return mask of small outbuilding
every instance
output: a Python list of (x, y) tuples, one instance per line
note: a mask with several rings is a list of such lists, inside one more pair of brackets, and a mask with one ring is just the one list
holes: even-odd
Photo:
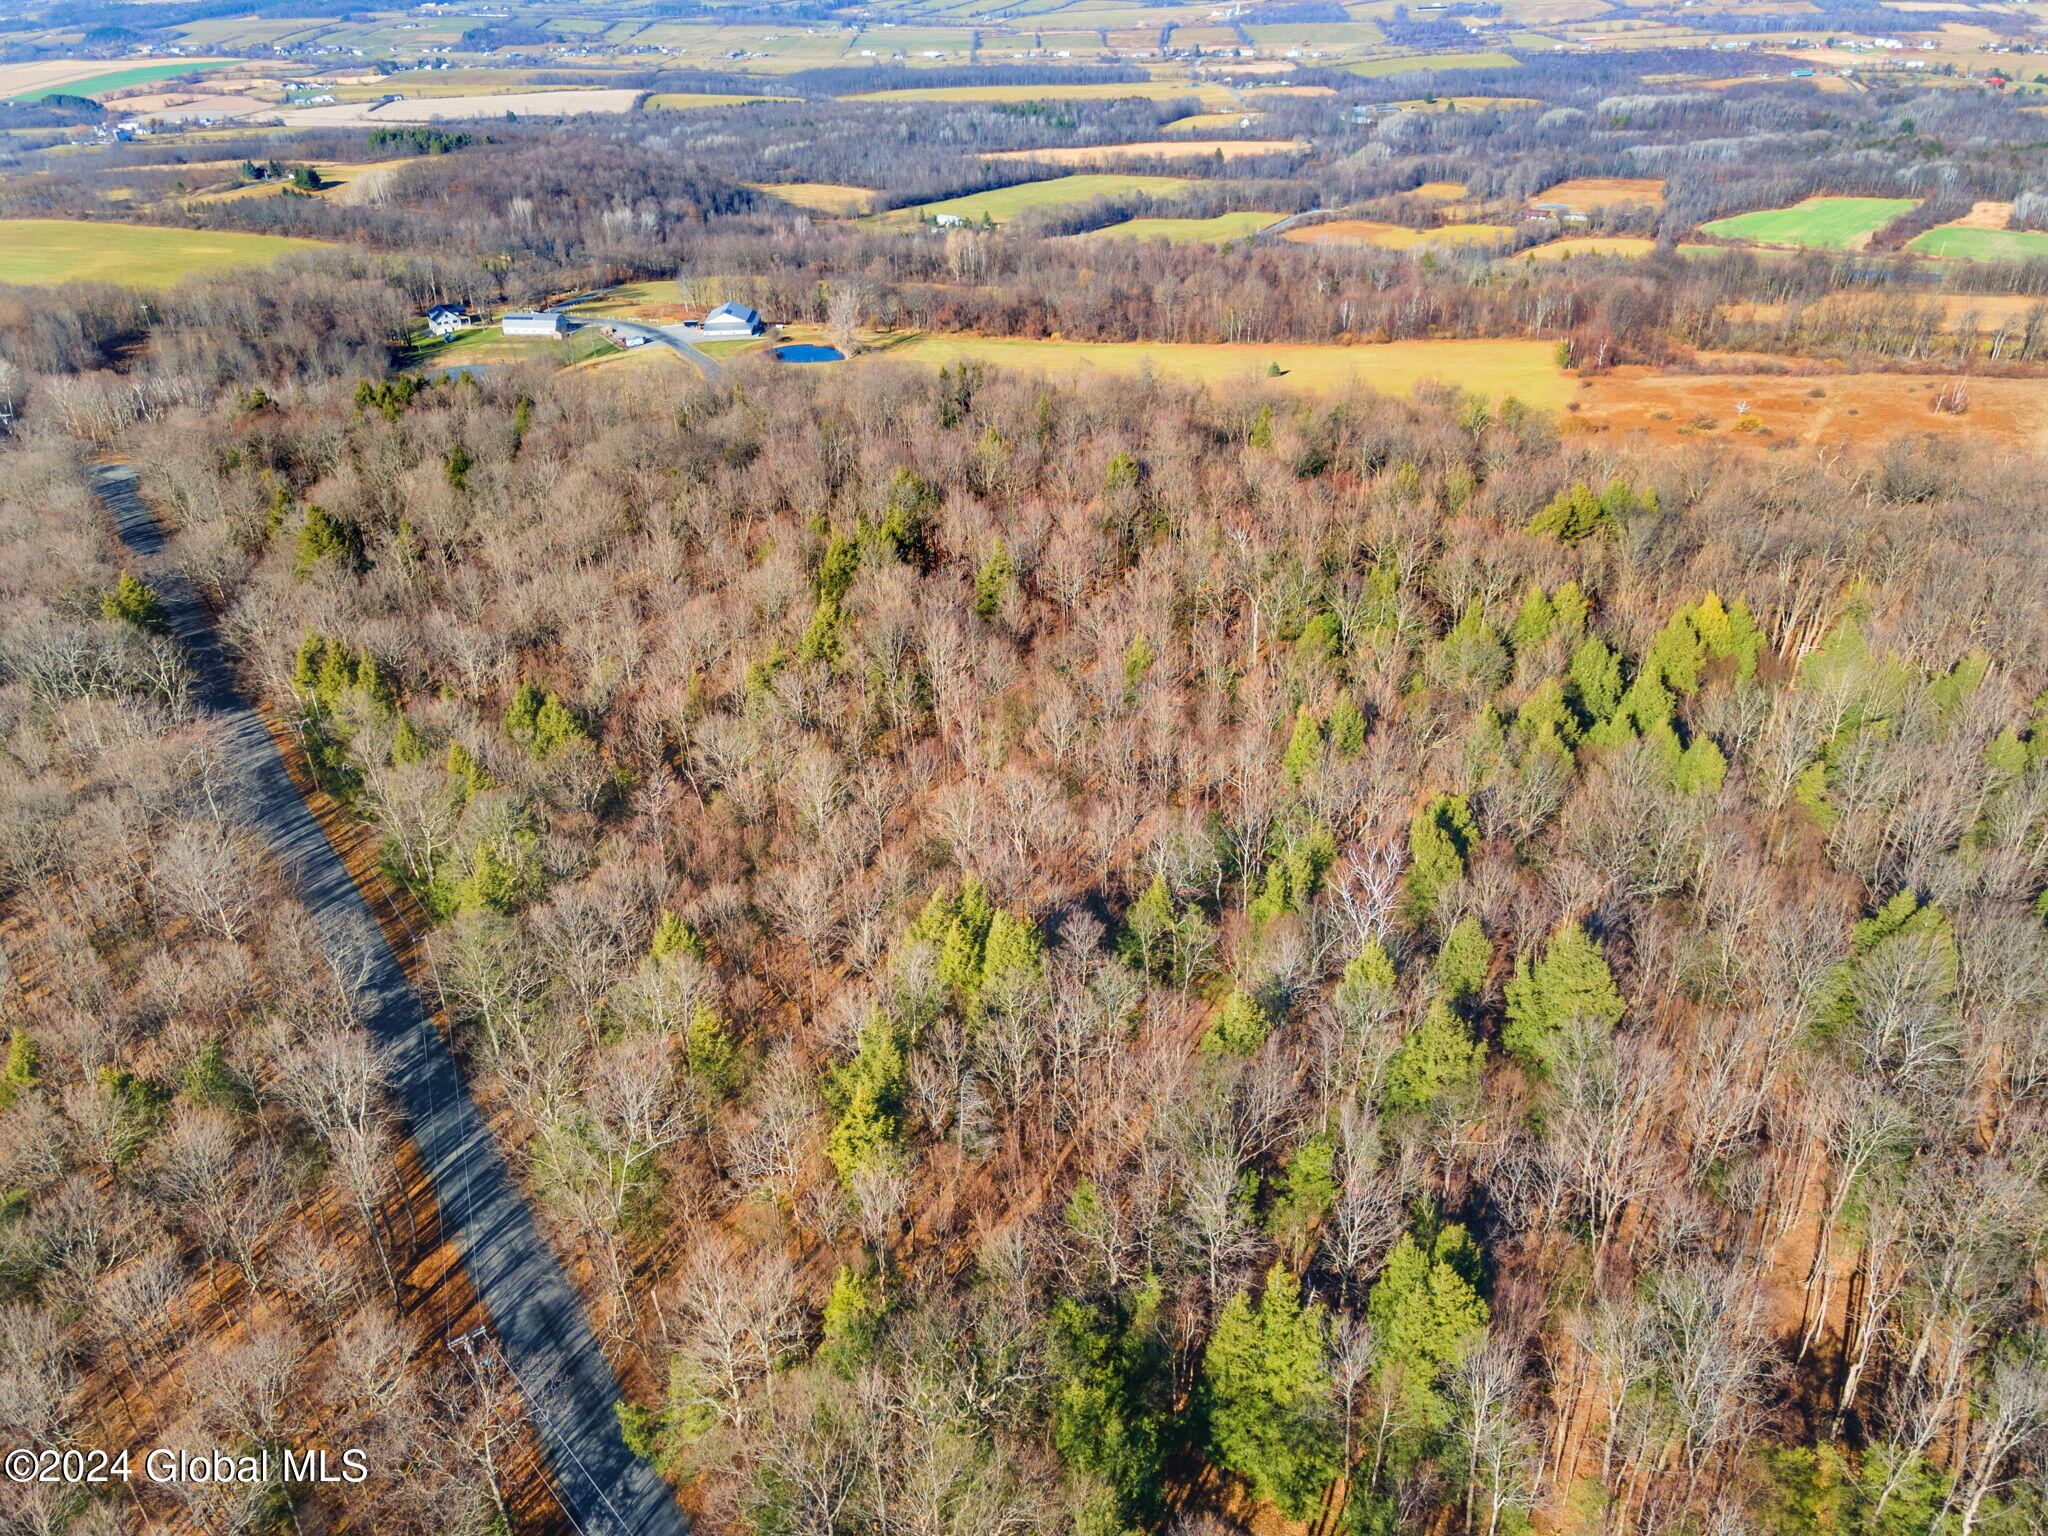
[(732, 302), (727, 302), (712, 310), (702, 323), (701, 330), (706, 339), (751, 337), (760, 335), (765, 328), (761, 316), (752, 308)]

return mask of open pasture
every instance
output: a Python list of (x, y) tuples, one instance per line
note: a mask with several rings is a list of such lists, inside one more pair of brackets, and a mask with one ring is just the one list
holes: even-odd
[(1235, 104), (1233, 93), (1216, 85), (1197, 86), (1177, 81), (1102, 82), (1084, 80), (1032, 85), (985, 85), (942, 87), (915, 87), (853, 94), (840, 99), (882, 102), (1004, 103), (1043, 101), (1085, 101), (1131, 99), (1159, 100), (1196, 99), (1208, 110), (1221, 111)]
[(1518, 254), (1525, 259), (1539, 261), (1559, 261), (1588, 256), (1612, 256), (1638, 258), (1648, 255), (1656, 249), (1656, 242), (1650, 238), (1585, 236), (1565, 238), (1534, 247)]
[[(1930, 404), (1949, 378), (1930, 374), (1720, 375), (1657, 375), (1627, 367), (1595, 379), (1575, 396), (1580, 408), (1571, 418), (1574, 429), (1642, 434), (1654, 440), (1673, 442), (1699, 436), (1766, 448), (1775, 443), (1879, 442), (1914, 432), (1957, 437), (2036, 453), (2048, 445), (2048, 392), (2029, 379), (1969, 379), (1967, 412), (1935, 412)], [(1756, 418), (1760, 431), (1737, 432), (1734, 424), (1744, 416)]]
[(1140, 218), (1085, 233), (1073, 238), (1090, 240), (1115, 239), (1164, 242), (1170, 244), (1213, 244), (1228, 240), (1244, 239), (1279, 221), (1284, 215), (1275, 212), (1235, 211), (1208, 218)]
[(645, 110), (688, 110), (744, 106), (773, 102), (791, 103), (799, 99), (787, 96), (704, 93), (658, 93), (647, 96), (641, 104)]
[(1715, 220), (1700, 226), (1703, 233), (1726, 239), (1745, 240), (1760, 244), (1857, 251), (1867, 245), (1870, 236), (1916, 205), (1915, 199), (1824, 196), (1810, 198), (1787, 208), (1763, 210)]
[[(1941, 256), (1966, 262), (2032, 262), (2048, 255), (2048, 234), (2036, 229), (2004, 229), (2003, 224), (1973, 223), (1968, 216), (1950, 223), (1943, 223), (1907, 242), (1907, 249), (1917, 256)], [(2003, 207), (2007, 218), (2014, 212), (2011, 203), (1978, 203), (1977, 207)]]
[(811, 211), (841, 216), (857, 215), (868, 211), (875, 193), (870, 189), (851, 185), (812, 182), (774, 183), (749, 182), (744, 185), (790, 205)]
[(1501, 244), (1514, 236), (1513, 227), (1490, 224), (1454, 224), (1423, 230), (1379, 221), (1350, 219), (1293, 228), (1282, 233), (1281, 239), (1310, 244), (1357, 245), (1399, 250), (1432, 244), (1466, 245)]
[(1367, 78), (1385, 78), (1406, 73), (1520, 67), (1520, 61), (1505, 53), (1494, 51), (1452, 52), (1373, 60), (1348, 66), (1349, 72)]
[(1220, 156), (1226, 161), (1297, 152), (1302, 146), (1293, 139), (1254, 139), (1203, 141), (1190, 139), (1093, 146), (1061, 146), (1039, 149), (987, 152), (982, 158), (993, 162), (1022, 161), (1063, 165), (1110, 164), (1129, 159), (1202, 159)]
[(1190, 178), (1154, 175), (1094, 173), (1060, 177), (989, 190), (899, 210), (888, 216), (895, 222), (907, 222), (948, 213), (976, 223), (986, 218), (1002, 223), (1029, 209), (1065, 206), (1103, 196), (1138, 192), (1154, 196), (1172, 193), (1190, 184)]
[(98, 96), (120, 89), (219, 68), (239, 61), (222, 59), (195, 59), (109, 69), (106, 61), (38, 61), (27, 64), (0, 66), (0, 100), (35, 101), (51, 95)]
[(879, 355), (937, 366), (969, 361), (1062, 374), (1095, 372), (1166, 377), (1212, 384), (1257, 381), (1293, 390), (1325, 392), (1360, 386), (1405, 395), (1424, 381), (1435, 381), (1489, 397), (1512, 396), (1532, 406), (1560, 408), (1572, 394), (1570, 377), (1556, 366), (1554, 343), (1526, 340), (1420, 340), (1348, 346), (1321, 344), (1212, 344), (1092, 343), (971, 337), (917, 333), (881, 343)]
[(1535, 98), (1508, 96), (1460, 95), (1429, 98), (1415, 98), (1397, 103), (1403, 110), (1427, 113), (1436, 112), (1469, 112), (1491, 110), (1504, 111), (1544, 106), (1544, 102)]
[(288, 253), (326, 248), (325, 242), (265, 235), (54, 219), (0, 220), (0, 282), (35, 286), (87, 280), (143, 289), (167, 287), (196, 272), (263, 265)]
[(1577, 210), (1595, 209), (1627, 204), (1646, 204), (1662, 207), (1665, 181), (1654, 178), (1588, 177), (1562, 181), (1536, 194), (1530, 201), (1535, 204), (1562, 204)]
[(632, 110), (641, 94), (633, 90), (601, 88), (597, 89), (559, 89), (489, 96), (408, 99), (385, 103), (339, 103), (300, 109), (284, 114), (287, 127), (368, 127), (452, 120), (503, 118), (508, 112), (518, 117), (573, 115), (583, 113), (618, 113)]

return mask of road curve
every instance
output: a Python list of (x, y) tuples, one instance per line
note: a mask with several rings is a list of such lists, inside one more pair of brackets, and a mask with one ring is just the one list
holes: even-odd
[(365, 1026), (384, 1049), (412, 1139), (430, 1176), (444, 1224), (488, 1313), (499, 1350), (520, 1385), (570, 1519), (583, 1536), (686, 1536), (689, 1527), (666, 1484), (626, 1448), (615, 1418), (620, 1386), (587, 1321), (583, 1308), (466, 1088), (455, 1062), (344, 865), (294, 786), (264, 724), (233, 678), (213, 623), (189, 582), (166, 562), (166, 533), (138, 492), (134, 469), (111, 465), (95, 472), (94, 487), (144, 577), (159, 595), (196, 676), (196, 703), (217, 714), (224, 729), (241, 818), (264, 839), (297, 888), (337, 973), (355, 980)]
[(680, 328), (655, 326), (647, 323), (610, 317), (583, 317), (571, 314), (567, 318), (581, 326), (596, 326), (609, 330), (644, 336), (651, 344), (666, 346), (696, 365), (707, 382), (716, 382), (720, 372), (719, 364), (680, 334)]
[(1264, 242), (1277, 237), (1295, 224), (1304, 219), (1335, 211), (1329, 208), (1315, 207), (1289, 216), (1256, 232), (1251, 238), (1253, 242)]

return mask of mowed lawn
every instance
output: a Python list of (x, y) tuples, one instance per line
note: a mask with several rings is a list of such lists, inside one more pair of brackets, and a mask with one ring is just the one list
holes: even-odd
[(1942, 226), (1925, 232), (1906, 244), (1907, 251), (1931, 256), (1986, 261), (2016, 261), (2048, 257), (2048, 232)]
[(262, 265), (291, 252), (326, 249), (327, 242), (265, 235), (66, 220), (0, 220), (0, 283), (30, 286), (89, 280), (137, 288), (167, 287), (196, 272)]
[(1701, 226), (1702, 232), (1726, 239), (1741, 239), (1759, 243), (1842, 250), (1856, 248), (1865, 238), (1916, 206), (1918, 200), (1899, 198), (1814, 197), (1787, 208), (1763, 210), (1716, 220)]
[(1122, 239), (1187, 244), (1214, 243), (1248, 237), (1280, 220), (1284, 215), (1272, 212), (1252, 211), (1234, 211), (1208, 218), (1140, 218), (1088, 232), (1074, 238), (1087, 239)]
[(969, 361), (1062, 373), (1142, 374), (1210, 383), (1264, 380), (1289, 389), (1322, 392), (1363, 385), (1385, 393), (1407, 393), (1428, 379), (1488, 397), (1512, 396), (1532, 406), (1557, 410), (1573, 395), (1572, 380), (1556, 364), (1556, 343), (1531, 340), (1422, 340), (1363, 345), (1086, 343), (1051, 340), (992, 339), (920, 333), (878, 343), (878, 355), (937, 366)]
[(953, 213), (978, 223), (985, 215), (1001, 224), (1026, 209), (1056, 207), (1085, 202), (1095, 197), (1139, 192), (1157, 196), (1175, 191), (1190, 184), (1193, 178), (1156, 175), (1097, 173), (1053, 178), (995, 189), (899, 210), (892, 217), (900, 221)]

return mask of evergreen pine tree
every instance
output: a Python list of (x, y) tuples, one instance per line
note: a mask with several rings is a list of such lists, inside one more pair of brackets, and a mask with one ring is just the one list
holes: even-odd
[(1567, 668), (1568, 696), (1587, 725), (1608, 719), (1619, 706), (1623, 691), (1620, 659), (1598, 636), (1590, 636), (1574, 651)]
[(1137, 690), (1143, 679), (1156, 661), (1156, 653), (1146, 636), (1141, 633), (1134, 637), (1127, 649), (1123, 661), (1123, 669), (1126, 685), (1126, 696), (1128, 700), (1135, 701)]
[(404, 766), (425, 762), (430, 754), (430, 747), (426, 739), (413, 724), (409, 717), (400, 715), (393, 739), (391, 752), (393, 764)]
[(167, 616), (156, 593), (132, 572), (123, 572), (113, 590), (103, 596), (101, 606), (104, 616), (148, 633), (162, 634), (168, 631)]
[(838, 1269), (824, 1309), (822, 1337), (816, 1357), (841, 1378), (851, 1380), (871, 1356), (885, 1308), (879, 1284), (873, 1279), (859, 1275), (843, 1263)]
[(1578, 636), (1585, 631), (1589, 618), (1589, 603), (1577, 581), (1565, 581), (1550, 596), (1558, 630), (1568, 636)]
[(1540, 586), (1532, 582), (1511, 628), (1510, 638), (1514, 651), (1520, 655), (1543, 643), (1556, 628), (1557, 616), (1552, 603)]
[(740, 1084), (740, 1065), (738, 1049), (722, 1016), (708, 1004), (700, 1004), (694, 1011), (685, 1039), (685, 1065), (691, 1079), (705, 1097), (715, 1103), (730, 1097)]
[(664, 963), (680, 954), (701, 960), (706, 952), (703, 939), (689, 923), (673, 912), (664, 910), (650, 941), (650, 956), (656, 963)]
[(1576, 543), (1607, 527), (1609, 522), (1607, 510), (1584, 482), (1579, 482), (1559, 494), (1533, 517), (1528, 525), (1528, 532), (1554, 537), (1564, 543)]
[(1266, 1228), (1285, 1251), (1304, 1258), (1315, 1230), (1333, 1208), (1338, 1188), (1336, 1173), (1336, 1142), (1331, 1135), (1320, 1133), (1305, 1139), (1297, 1148), (1275, 1184), (1274, 1197), (1266, 1213)]
[(465, 802), (493, 788), (492, 781), (468, 750), (460, 742), (451, 742), (446, 762), (446, 772), (457, 781), (459, 797)]
[(1422, 1022), (1408, 1034), (1388, 1062), (1382, 1090), (1382, 1105), (1391, 1110), (1421, 1110), (1433, 1106), (1445, 1095), (1476, 1083), (1484, 1066), (1485, 1044), (1474, 1038), (1465, 1021), (1440, 998), (1431, 1004)]
[(974, 612), (984, 618), (994, 618), (1014, 588), (1015, 568), (1005, 543), (999, 539), (994, 542), (990, 555), (976, 574)]
[(1097, 1309), (1065, 1295), (1054, 1302), (1050, 1318), (1054, 1444), (1066, 1465), (1097, 1485), (1098, 1498), (1085, 1502), (1076, 1530), (1084, 1536), (1115, 1536), (1152, 1527), (1159, 1514), (1171, 1417), (1167, 1399), (1171, 1383), (1170, 1355), (1159, 1332), (1160, 1292), (1155, 1282), (1144, 1287), (1126, 1304)]
[(1411, 824), (1409, 840), (1411, 855), (1408, 889), (1411, 905), (1419, 912), (1430, 912), (1440, 892), (1464, 877), (1470, 848), (1477, 842), (1477, 829), (1463, 795), (1439, 794), (1418, 813)]
[(1240, 987), (1235, 987), (1226, 997), (1200, 1041), (1199, 1047), (1205, 1054), (1218, 1055), (1250, 1056), (1262, 1046), (1271, 1032), (1274, 1021), (1264, 1005)]
[(1157, 974), (1168, 959), (1175, 918), (1171, 897), (1163, 879), (1157, 878), (1128, 909), (1120, 949), (1127, 960), (1148, 975)]
[(1327, 724), (1327, 740), (1332, 754), (1342, 758), (1354, 758), (1362, 751), (1366, 737), (1366, 722), (1363, 714), (1349, 692), (1340, 692), (1333, 701)]
[(1200, 1400), (1210, 1459), (1246, 1479), (1259, 1499), (1271, 1501), (1290, 1519), (1306, 1518), (1341, 1469), (1341, 1442), (1330, 1410), (1333, 1384), (1324, 1363), (1324, 1313), (1320, 1303), (1303, 1304), (1296, 1279), (1277, 1263), (1267, 1274), (1262, 1295), (1255, 1303), (1248, 1291), (1237, 1294), (1224, 1307), (1204, 1355)]
[(1438, 955), (1436, 968), (1439, 990), (1445, 1000), (1455, 1005), (1477, 997), (1483, 992), (1492, 956), (1492, 945), (1478, 919), (1468, 915), (1460, 920), (1446, 937)]
[(1488, 1306), (1477, 1290), (1482, 1273), (1478, 1251), (1464, 1228), (1453, 1223), (1442, 1228), (1426, 1247), (1405, 1234), (1392, 1250), (1367, 1299), (1367, 1316), (1373, 1328), (1375, 1377), (1383, 1384), (1396, 1387), (1413, 1417), (1426, 1427), (1441, 1428), (1448, 1420), (1448, 1408), (1439, 1389), (1443, 1373), (1465, 1357), (1482, 1339), (1490, 1318)]
[(530, 740), (543, 699), (542, 691), (528, 679), (522, 679), (516, 687), (504, 715), (505, 732), (515, 740), (523, 741)]
[(1320, 763), (1323, 743), (1322, 728), (1314, 713), (1304, 704), (1298, 708), (1290, 741), (1282, 760), (1283, 771), (1291, 784), (1299, 785), (1316, 771)]
[(588, 744), (589, 738), (581, 725), (558, 697), (548, 692), (533, 716), (531, 748), (534, 757), (545, 760), (576, 743)]
[(907, 1086), (904, 1053), (888, 1018), (877, 1012), (863, 1025), (857, 1056), (827, 1079), (827, 1097), (838, 1112), (838, 1121), (828, 1138), (827, 1152), (844, 1185), (850, 1186), (857, 1174), (879, 1158), (893, 1154), (899, 1136), (901, 1100)]
[(1549, 1069), (1556, 1044), (1569, 1025), (1583, 1021), (1610, 1028), (1623, 1017), (1627, 1005), (1617, 991), (1601, 946), (1576, 922), (1567, 922), (1556, 928), (1541, 959), (1533, 962), (1527, 954), (1520, 956), (1506, 989), (1507, 1021), (1502, 1032), (1502, 1044), (1533, 1071)]

